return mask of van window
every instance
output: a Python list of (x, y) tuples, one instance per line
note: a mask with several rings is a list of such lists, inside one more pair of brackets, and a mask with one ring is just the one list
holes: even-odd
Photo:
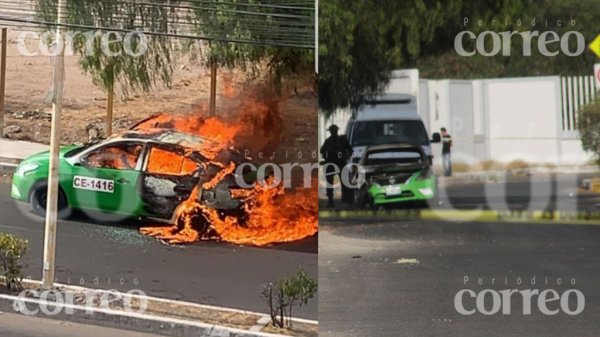
[(429, 145), (429, 139), (422, 121), (416, 120), (385, 120), (383, 121), (359, 121), (354, 123), (351, 142), (351, 146), (367, 146), (389, 144), (408, 143), (412, 144)]

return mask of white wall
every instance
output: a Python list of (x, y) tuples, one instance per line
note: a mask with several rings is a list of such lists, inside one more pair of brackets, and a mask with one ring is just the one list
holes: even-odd
[(560, 109), (560, 77), (528, 77), (521, 78), (490, 80), (484, 80), (484, 95), (486, 115), (488, 119), (486, 136), (489, 140), (489, 154), (491, 159), (506, 162), (518, 159), (539, 163), (548, 162), (560, 164), (559, 139), (560, 127), (559, 123)]
[[(507, 162), (518, 159), (536, 163), (575, 164), (586, 164), (591, 158), (591, 154), (583, 152), (577, 131), (564, 129), (563, 121), (566, 107), (573, 105), (567, 104), (570, 96), (564, 94), (565, 90), (564, 83), (570, 83), (557, 76), (470, 80), (434, 80), (418, 79), (418, 70), (395, 71), (392, 75), (393, 79), (388, 87), (388, 93), (409, 93), (418, 97), (418, 108), (429, 133), (438, 132), (441, 127), (446, 127), (454, 139), (453, 156), (454, 160), (470, 163), (491, 159), (496, 161)], [(321, 119), (319, 127), (320, 145), (327, 135), (326, 128), (334, 122), (345, 132), (346, 124), (352, 114), (347, 110), (340, 110), (328, 120)], [(440, 163), (441, 146), (435, 143), (432, 147), (435, 163)]]
[[(490, 159), (507, 163), (519, 159), (537, 163), (572, 164), (584, 164), (592, 157), (583, 151), (577, 133), (573, 131), (565, 132), (562, 127), (562, 110), (561, 79), (555, 75), (550, 77), (532, 77), (476, 80), (420, 80), (420, 100), (428, 102), (421, 107), (420, 114), (428, 116), (430, 131), (438, 131), (440, 127), (445, 126), (453, 137), (453, 160), (471, 164), (477, 162)], [(436, 144), (433, 148), (436, 163), (439, 163), (440, 146)]]

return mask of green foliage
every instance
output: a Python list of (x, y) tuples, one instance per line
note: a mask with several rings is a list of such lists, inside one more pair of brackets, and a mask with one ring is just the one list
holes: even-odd
[(317, 291), (317, 283), (312, 279), (301, 269), (297, 274), (289, 278), (279, 280), (274, 284), (270, 283), (264, 287), (261, 295), (267, 302), (269, 306), (271, 319), (274, 326), (282, 328), (287, 327), (291, 327), (292, 323), (292, 317), (293, 307), (296, 305), (300, 306), (305, 305), (314, 297)]
[(6, 278), (6, 284), (9, 289), (18, 291), (22, 290), (21, 281), (23, 277), (22, 270), (22, 266), (20, 262), (21, 257), (25, 254), (28, 246), (28, 241), (9, 234), (0, 233), (0, 273)]
[[(69, 33), (72, 38), (74, 52), (80, 56), (79, 61), (83, 71), (91, 75), (95, 83), (103, 88), (108, 92), (114, 92), (117, 84), (125, 95), (130, 90), (148, 91), (155, 85), (159, 83), (170, 85), (173, 71), (173, 53), (175, 49), (171, 39), (165, 36), (145, 34), (147, 51), (139, 56), (131, 56), (124, 52), (123, 36), (127, 33), (115, 32), (111, 34), (109, 51), (120, 55), (108, 55), (102, 48), (101, 38), (97, 36), (92, 40), (85, 34), (99, 32), (87, 27), (113, 27), (125, 31), (138, 30), (142, 29), (148, 32), (164, 32), (168, 30), (172, 14), (170, 7), (154, 6), (142, 6), (134, 1), (103, 1), (83, 0), (81, 1), (68, 1), (66, 20), (69, 24), (82, 26), (80, 33)], [(57, 0), (36, 0), (36, 14), (38, 18), (48, 22), (56, 22)], [(142, 42), (138, 36), (134, 35), (131, 48), (134, 52), (138, 51)], [(122, 37), (116, 39), (118, 33)], [(150, 1), (159, 4), (162, 2)]]
[(600, 165), (600, 97), (593, 102), (585, 106), (579, 111), (578, 118), (578, 127), (581, 137), (583, 149), (592, 153), (597, 163)]
[[(454, 38), (459, 31), (470, 30), (476, 34), (488, 30), (497, 32), (510, 31), (518, 32), (529, 31), (554, 31), (560, 36), (569, 31), (577, 31), (584, 35), (587, 46), (597, 34), (597, 15), (600, 11), (600, 2), (593, 0), (546, 0), (538, 1), (513, 0), (501, 2), (493, 2), (483, 5), (479, 2), (473, 2), (473, 6), (464, 8), (462, 17), (469, 17), (469, 23), (464, 27), (462, 20), (456, 20), (433, 42), (438, 46), (428, 46), (420, 59), (406, 67), (417, 67), (422, 70), (421, 75), (428, 78), (479, 78), (559, 75), (567, 76), (578, 75), (589, 75), (596, 58), (594, 54), (587, 50), (581, 55), (576, 57), (568, 56), (562, 53), (552, 57), (543, 56), (536, 47), (537, 37), (532, 41), (531, 56), (523, 56), (523, 40), (518, 34), (511, 38), (510, 56), (497, 55), (492, 57), (486, 57), (478, 54), (468, 57), (461, 57), (453, 49)], [(466, 50), (474, 50), (474, 41), (464, 40)], [(571, 38), (569, 47), (572, 51), (576, 49), (575, 40)], [(561, 20), (561, 27), (557, 26), (557, 20)], [(575, 20), (575, 26), (570, 25), (571, 20)], [(482, 21), (483, 25), (479, 26), (478, 20)], [(552, 46), (551, 51), (558, 47)], [(495, 19), (495, 25), (491, 24)], [(488, 45), (487, 50), (492, 48)]]
[[(320, 1), (319, 40), (319, 106), (324, 113), (328, 114), (339, 108), (360, 106), (363, 100), (381, 92), (389, 80), (390, 70), (402, 68), (418, 68), (422, 78), (477, 78), (550, 75), (588, 75), (596, 58), (589, 50), (576, 58), (561, 53), (553, 58), (541, 55), (534, 44), (531, 56), (522, 56), (523, 41), (518, 35), (511, 39), (511, 56), (486, 57), (478, 55), (463, 58), (454, 51), (454, 40), (459, 31), (470, 30), (476, 34), (488, 30), (497, 32), (508, 31), (556, 31), (561, 37), (566, 31), (575, 30), (583, 34), (588, 44), (598, 34), (597, 15), (600, 11), (600, 2), (596, 0), (543, 0), (539, 1), (519, 0), (484, 0), (480, 1), (458, 0), (418, 0), (396, 1), (340, 0)], [(465, 41), (465, 49), (473, 50), (472, 42)], [(573, 18), (577, 24), (573, 27), (567, 25)], [(563, 23), (560, 28), (556, 24), (559, 19)], [(534, 17), (536, 26), (530, 27)], [(464, 18), (470, 21), (464, 26)], [(569, 50), (576, 50), (573, 44)]]
[(447, 6), (445, 1), (431, 1), (415, 0), (405, 1), (329, 0), (320, 2), (319, 39), (319, 106), (326, 112), (331, 112), (339, 107), (358, 107), (365, 98), (369, 98), (383, 90), (389, 79), (390, 71), (410, 62), (420, 55), (423, 46), (431, 42), (437, 29), (445, 24), (444, 15), (452, 6)]
[[(79, 1), (70, 0), (67, 7), (67, 23), (73, 25), (116, 28), (122, 31), (141, 30), (157, 34), (146, 34), (148, 50), (142, 56), (134, 57), (128, 55), (110, 56), (102, 52), (100, 38), (93, 41), (91, 54), (84, 35), (75, 35), (73, 42), (75, 51), (79, 55), (82, 69), (93, 77), (96, 83), (111, 93), (118, 84), (125, 94), (130, 90), (149, 91), (157, 82), (170, 86), (175, 56), (178, 51), (185, 52), (192, 59), (202, 59), (206, 65), (216, 61), (220, 66), (244, 68), (251, 75), (257, 75), (260, 65), (266, 64), (273, 86), (279, 91), (287, 83), (295, 84), (298, 80), (314, 81), (314, 52), (310, 48), (314, 42), (314, 11), (312, 1), (299, 1), (293, 5), (280, 4), (276, 1), (266, 4), (262, 1), (251, 0), (207, 1), (185, 1), (173, 0), (166, 3), (158, 0), (106, 1), (83, 0)], [(56, 22), (57, 0), (36, 0), (36, 17), (47, 22)], [(190, 39), (176, 39), (163, 33), (202, 37), (202, 40)], [(123, 42), (111, 43), (111, 51), (123, 50)]]
[[(314, 11), (312, 5), (278, 6), (276, 1), (270, 6), (255, 0), (231, 0), (226, 2), (210, 1), (203, 7), (194, 8), (194, 16), (187, 17), (197, 34), (212, 39), (208, 43), (204, 41), (188, 41), (185, 48), (194, 56), (207, 49), (203, 56), (207, 64), (214, 62), (229, 68), (238, 67), (247, 71), (250, 76), (256, 75), (260, 70), (260, 65), (266, 65), (273, 87), (279, 92), (287, 82), (293, 87), (297, 81), (314, 81), (314, 51), (310, 48), (314, 43)], [(232, 43), (223, 41), (245, 41), (249, 43)], [(249, 15), (249, 11), (260, 14)]]

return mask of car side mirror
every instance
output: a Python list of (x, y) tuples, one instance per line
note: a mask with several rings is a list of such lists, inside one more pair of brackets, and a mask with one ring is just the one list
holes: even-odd
[(441, 138), (440, 133), (436, 132), (435, 131), (432, 135), (432, 138), (431, 143), (439, 143), (441, 142)]

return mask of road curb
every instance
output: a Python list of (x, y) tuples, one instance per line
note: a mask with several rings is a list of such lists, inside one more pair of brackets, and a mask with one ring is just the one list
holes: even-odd
[[(9, 312), (25, 315), (30, 315), (20, 310), (15, 310), (20, 304), (25, 303), (28, 312), (37, 312), (32, 316), (52, 319), (133, 331), (158, 334), (165, 336), (182, 337), (196, 337), (200, 336), (211, 337), (281, 337), (286, 335), (274, 334), (243, 330), (230, 327), (209, 324), (186, 320), (161, 317), (100, 308), (87, 308), (83, 306), (59, 303), (27, 298), (21, 298), (11, 295), (0, 294), (0, 311)], [(50, 312), (61, 309), (56, 315), (47, 315), (42, 312), (42, 306)]]
[(319, 219), (333, 220), (358, 219), (407, 220), (450, 221), (491, 222), (529, 222), (569, 224), (600, 225), (600, 211), (596, 212), (588, 211), (545, 211), (541, 210), (531, 211), (508, 211), (486, 210), (379, 210), (375, 211), (371, 210), (328, 210), (330, 211), (319, 211)]
[[(178, 303), (210, 310), (224, 311), (233, 313), (253, 315), (263, 317), (268, 317), (268, 314), (246, 310), (239, 309), (219, 306), (202, 304), (155, 297), (144, 295), (127, 295), (127, 296), (159, 302), (166, 303)], [(112, 290), (89, 288), (80, 286), (60, 283), (54, 283), (54, 287), (75, 291), (92, 291), (98, 293), (114, 294), (119, 292)], [(37, 289), (42, 287), (42, 282), (37, 280), (28, 279), (24, 279), (20, 282), (25, 289)], [(318, 321), (294, 317), (296, 318), (291, 318), (292, 322), (311, 324), (318, 324)], [(0, 283), (5, 282), (5, 277), (0, 275)]]
[[(200, 336), (213, 337), (289, 337), (289, 335), (260, 332), (271, 321), (267, 314), (231, 308), (185, 302), (142, 295), (123, 293), (112, 290), (94, 289), (74, 285), (54, 284), (57, 290), (63, 289), (75, 292), (91, 292), (106, 295), (117, 295), (121, 298), (128, 298), (132, 300), (145, 300), (156, 303), (178, 304), (183, 307), (195, 307), (218, 312), (229, 312), (235, 314), (255, 316), (256, 324), (248, 329), (244, 328), (203, 322), (189, 318), (177, 317), (170, 317), (96, 307), (88, 308), (82, 305), (67, 303), (61, 303), (28, 297), (19, 298), (18, 296), (0, 293), (0, 312), (14, 312), (18, 314), (26, 314), (15, 309), (15, 301), (25, 301), (29, 310), (39, 309), (41, 304), (47, 306), (51, 311), (57, 308), (63, 308), (58, 315), (49, 316), (39, 312), (34, 316), (73, 322), (147, 333), (151, 333), (175, 337), (196, 337)], [(38, 290), (42, 287), (40, 281), (26, 279), (21, 281), (24, 288), (31, 290)], [(293, 318), (291, 322), (318, 326), (318, 321), (297, 318)], [(5, 283), (4, 277), (0, 276), (0, 284)], [(67, 309), (72, 312), (67, 313)]]

